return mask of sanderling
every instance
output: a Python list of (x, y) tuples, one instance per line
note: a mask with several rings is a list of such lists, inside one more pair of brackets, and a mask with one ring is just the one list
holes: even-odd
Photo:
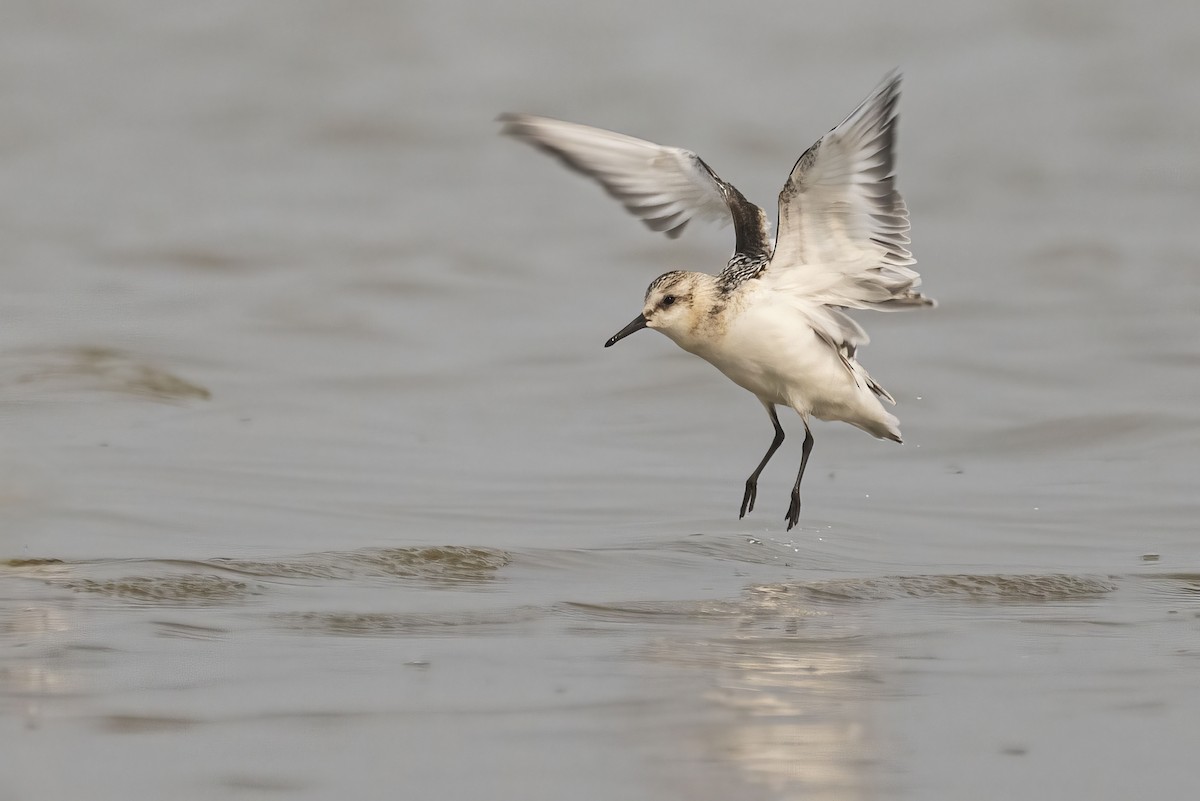
[(800, 486), (813, 444), (808, 418), (845, 421), (877, 437), (902, 442), (897, 418), (885, 410), (879, 399), (896, 402), (856, 360), (857, 349), (869, 342), (865, 331), (846, 313), (847, 309), (901, 310), (935, 305), (915, 289), (921, 283), (910, 250), (908, 208), (895, 188), (894, 149), (900, 76), (893, 72), (846, 118), (799, 157), (778, 197), (778, 231), (772, 246), (766, 214), (691, 151), (657, 144), (597, 128), (524, 114), (502, 114), (503, 132), (528, 142), (596, 181), (650, 228), (676, 238), (692, 218), (733, 221), (736, 238), (735, 252), (719, 275), (678, 270), (662, 274), (647, 287), (642, 312), (605, 343), (605, 348), (647, 326), (662, 332), (683, 349), (706, 360), (761, 401), (774, 428), (774, 437), (762, 460), (747, 479), (739, 517), (754, 509), (759, 475), (785, 438), (775, 406), (789, 406), (798, 413), (806, 429), (800, 465), (785, 518), (789, 530), (797, 524), (801, 505)]

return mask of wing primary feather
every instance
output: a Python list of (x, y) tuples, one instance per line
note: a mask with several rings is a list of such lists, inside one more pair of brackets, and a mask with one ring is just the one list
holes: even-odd
[(764, 258), (770, 253), (769, 228), (764, 211), (749, 201), (735, 187), (724, 181), (696, 153), (680, 148), (668, 147), (603, 129), (538, 116), (508, 113), (500, 115), (501, 132), (519, 139), (552, 156), (565, 166), (592, 179), (649, 228), (675, 239), (693, 218), (734, 222), (737, 252)]

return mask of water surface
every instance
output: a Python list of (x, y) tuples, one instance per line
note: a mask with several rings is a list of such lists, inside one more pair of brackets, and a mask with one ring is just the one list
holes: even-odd
[[(1200, 448), (1200, 262), (1192, 237), (1200, 100), (1194, 9), (1185, 3), (1022, 3), (987, 9), (937, 2), (808, 8), (612, 3), (592, 8), (559, 5), (210, 3), (177, 9), (129, 1), (12, 8), (0, 33), (5, 120), (0, 136), (0, 442), (0, 742), (11, 766), (0, 777), (0, 798), (253, 798), (744, 799), (1124, 798), (1186, 792), (1200, 713), (1200, 543), (1195, 479)], [(899, 167), (926, 289), (942, 306), (926, 314), (859, 316), (874, 338), (861, 360), (898, 399), (906, 445), (876, 441), (847, 426), (817, 424), (800, 528), (786, 534), (782, 519), (799, 454), (799, 422), (761, 481), (757, 512), (737, 520), (743, 482), (770, 440), (771, 427), (753, 398), (651, 332), (606, 351), (600, 344), (636, 313), (647, 281), (669, 268), (720, 269), (730, 231), (692, 231), (675, 243), (649, 233), (589, 184), (495, 133), (494, 115), (507, 110), (553, 114), (691, 148), (768, 208), (788, 166), (897, 64), (905, 70)]]

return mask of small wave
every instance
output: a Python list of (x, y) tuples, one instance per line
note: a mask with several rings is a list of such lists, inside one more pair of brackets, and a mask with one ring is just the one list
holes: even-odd
[(256, 590), (246, 583), (218, 576), (197, 574), (173, 576), (132, 576), (109, 580), (78, 579), (63, 582), (59, 585), (78, 592), (92, 593), (130, 601), (153, 604), (203, 605), (238, 601), (255, 594)]
[(209, 390), (147, 361), (143, 357), (112, 348), (93, 346), (80, 346), (59, 349), (33, 350), (11, 354), (8, 360), (20, 359), (20, 363), (11, 369), (17, 374), (10, 378), (0, 376), (0, 380), (16, 388), (28, 386), (42, 390), (48, 386), (71, 390), (100, 390), (164, 401), (207, 400), (212, 396)]
[(949, 574), (939, 575), (891, 576), (834, 580), (795, 585), (769, 585), (757, 588), (755, 592), (762, 596), (799, 593), (812, 600), (839, 601), (878, 601), (911, 598), (956, 599), (984, 602), (1034, 602), (1076, 600), (1100, 597), (1116, 590), (1117, 586), (1111, 577), (1061, 574), (1033, 575), (988, 575)]
[(363, 577), (378, 577), (420, 579), (433, 582), (464, 583), (481, 582), (494, 579), (498, 571), (511, 562), (511, 556), (504, 551), (460, 546), (364, 549), (355, 551), (306, 554), (291, 558), (267, 561), (231, 559), (213, 559), (203, 564), (251, 576), (266, 578), (314, 578), (343, 579)]
[(352, 636), (432, 635), (462, 636), (469, 634), (501, 633), (512, 626), (539, 618), (545, 613), (541, 610), (531, 607), (485, 613), (471, 612), (432, 614), (326, 612), (283, 613), (273, 616), (274, 620), (285, 629)]
[(735, 602), (717, 601), (660, 601), (654, 602), (597, 603), (565, 602), (558, 607), (569, 615), (610, 622), (678, 622), (682, 620), (704, 620), (716, 618), (737, 618), (745, 614), (744, 605)]

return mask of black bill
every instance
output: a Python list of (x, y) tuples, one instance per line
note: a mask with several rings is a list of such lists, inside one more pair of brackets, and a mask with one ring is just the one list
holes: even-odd
[(605, 342), (604, 347), (609, 347), (629, 335), (647, 327), (648, 323), (644, 315), (639, 314), (634, 320)]

